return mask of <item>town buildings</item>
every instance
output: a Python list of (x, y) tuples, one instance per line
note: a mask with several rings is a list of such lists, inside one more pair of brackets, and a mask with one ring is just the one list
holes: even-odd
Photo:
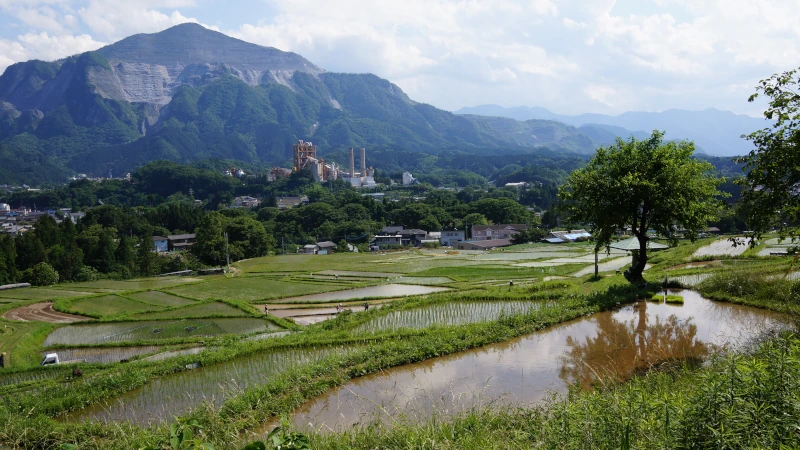
[(501, 224), (497, 225), (472, 225), (471, 241), (505, 239), (511, 239), (517, 234), (522, 231), (527, 231), (528, 227), (524, 224)]

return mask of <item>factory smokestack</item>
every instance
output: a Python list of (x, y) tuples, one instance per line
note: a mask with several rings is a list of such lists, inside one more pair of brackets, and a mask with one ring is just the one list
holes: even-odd
[(363, 177), (367, 176), (366, 155), (366, 150), (365, 148), (361, 148), (361, 176)]
[(350, 173), (350, 177), (355, 177), (355, 170), (354, 153), (354, 149), (355, 148), (351, 147), (349, 149), (350, 153), (349, 166)]

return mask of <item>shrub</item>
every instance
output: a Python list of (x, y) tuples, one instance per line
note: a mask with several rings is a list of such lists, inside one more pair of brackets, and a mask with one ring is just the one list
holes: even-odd
[(23, 280), (34, 286), (46, 286), (58, 283), (59, 279), (58, 273), (49, 263), (41, 262), (34, 266), (34, 267), (23, 272)]

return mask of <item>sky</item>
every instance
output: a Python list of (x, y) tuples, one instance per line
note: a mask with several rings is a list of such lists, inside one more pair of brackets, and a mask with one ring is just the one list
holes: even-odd
[(299, 53), (325, 70), (337, 72), (370, 72), (394, 82), (415, 100), (449, 110), (489, 103), (505, 106), (541, 106), (561, 114), (594, 113), (618, 114), (627, 111), (661, 111), (672, 108), (696, 110), (715, 108), (760, 117), (764, 104), (746, 101), (760, 79), (800, 66), (800, 9), (796, 0), (267, 0), (0, 0), (0, 72), (12, 63), (34, 59), (53, 60), (98, 48), (133, 34), (157, 32), (182, 22), (195, 22), (249, 42)]

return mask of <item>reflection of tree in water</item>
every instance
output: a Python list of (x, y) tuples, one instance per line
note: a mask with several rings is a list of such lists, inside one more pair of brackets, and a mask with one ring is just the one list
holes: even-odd
[(596, 315), (597, 335), (582, 342), (570, 337), (566, 338), (570, 349), (563, 358), (560, 377), (568, 383), (579, 383), (584, 388), (590, 387), (601, 378), (619, 381), (627, 379), (636, 372), (647, 369), (658, 363), (668, 361), (703, 358), (709, 353), (709, 347), (704, 343), (696, 340), (697, 326), (688, 320), (682, 321), (673, 315), (663, 321), (657, 316), (654, 324), (647, 324), (646, 301), (633, 305), (638, 311), (638, 319), (629, 321), (619, 321), (609, 312)]

